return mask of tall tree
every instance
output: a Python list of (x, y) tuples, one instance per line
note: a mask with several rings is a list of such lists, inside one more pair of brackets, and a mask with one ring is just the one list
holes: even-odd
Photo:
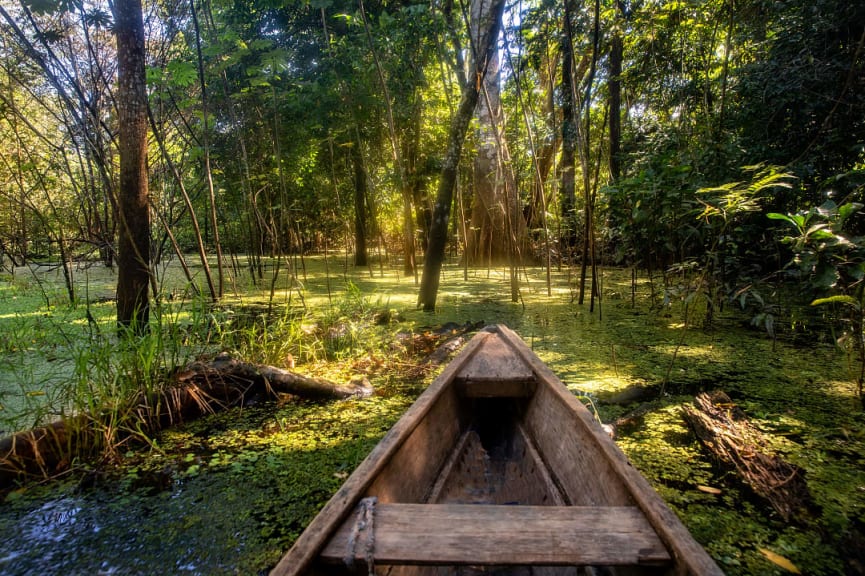
[[(506, 141), (501, 96), (501, 72), (498, 50), (491, 54), (484, 72), (476, 115), (478, 121), (477, 140), (477, 153), (474, 160), (472, 223), (465, 256), (473, 264), (513, 263), (527, 246), (527, 230), (521, 212), (512, 165)], [(485, 23), (494, 7), (490, 0), (473, 0), (472, 5), (472, 45), (480, 46)]]
[(118, 198), (119, 208), (118, 275), (117, 294), (117, 321), (122, 326), (131, 326), (139, 333), (146, 331), (149, 318), (150, 251), (150, 220), (147, 169), (147, 102), (145, 68), (145, 40), (141, 0), (115, 0), (113, 7), (115, 19), (115, 33), (117, 45), (118, 80), (117, 97), (119, 129), (120, 182)]
[[(617, 16), (612, 38), (608, 63), (609, 69), (609, 167), (611, 180), (615, 184), (621, 176), (621, 80), (624, 51), (623, 32), (623, 25), (621, 21), (626, 15), (626, 8), (623, 1), (617, 0)], [(620, 12), (622, 18), (617, 18)]]
[(360, 135), (358, 129), (356, 141), (351, 145), (351, 157), (354, 173), (354, 195), (355, 217), (355, 265), (359, 267), (367, 266), (368, 262), (367, 255), (367, 220), (366, 216), (367, 196), (367, 174), (362, 152)]
[(574, 62), (573, 35), (571, 0), (565, 0), (561, 46), (562, 70), (561, 90), (562, 104), (562, 148), (560, 194), (560, 204), (561, 218), (564, 223), (562, 241), (565, 246), (572, 248), (576, 245), (576, 212), (575, 177), (577, 141), (577, 121), (578, 123), (575, 83), (577, 79)]
[(478, 36), (479, 40), (475, 45), (475, 53), (466, 82), (463, 86), (461, 100), (452, 120), (449, 132), (448, 145), (439, 183), (430, 230), (428, 247), (425, 257), (418, 302), (427, 311), (434, 311), (447, 239), (450, 214), (457, 177), (457, 172), (465, 135), (477, 103), (488, 62), (495, 54), (505, 0), (492, 0), (491, 8), (486, 14), (486, 19), (477, 26), (481, 32)]

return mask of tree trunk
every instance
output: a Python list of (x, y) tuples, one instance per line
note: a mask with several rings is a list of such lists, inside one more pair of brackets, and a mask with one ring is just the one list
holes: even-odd
[[(466, 256), (470, 264), (477, 265), (506, 262), (508, 255), (505, 206), (503, 199), (505, 185), (497, 141), (501, 106), (499, 85), (500, 79), (499, 57), (494, 53), (488, 63), (483, 82), (484, 93), (480, 94), (475, 114), (478, 120), (477, 139), (477, 154), (474, 159), (473, 174), (473, 185), (474, 191), (471, 222), (471, 231), (468, 241)], [(478, 35), (477, 27), (484, 16), (479, 11), (488, 7), (485, 0), (476, 0), (471, 4), (475, 21), (473, 34)]]
[(115, 30), (117, 45), (118, 79), (117, 99), (118, 107), (120, 172), (119, 203), (119, 221), (117, 305), (117, 318), (119, 326), (132, 327), (138, 334), (146, 331), (149, 318), (150, 246), (150, 221), (147, 170), (147, 99), (145, 81), (145, 42), (141, 0), (116, 0), (114, 4)]
[(177, 380), (185, 385), (196, 383), (207, 393), (216, 382), (226, 383), (229, 389), (242, 390), (245, 383), (260, 392), (290, 394), (313, 399), (343, 399), (356, 396), (365, 397), (370, 396), (373, 391), (368, 381), (364, 378), (356, 378), (345, 384), (339, 384), (326, 379), (311, 377), (273, 366), (245, 363), (222, 353), (212, 361), (207, 363), (197, 362), (191, 364), (181, 373), (177, 374)]
[(367, 234), (366, 212), (367, 176), (360, 147), (361, 143), (359, 138), (351, 148), (351, 155), (354, 171), (355, 232), (355, 265), (360, 267), (368, 265), (366, 240)]
[(430, 199), (425, 187), (423, 176), (423, 168), (418, 165), (419, 161), (418, 154), (420, 147), (420, 136), (422, 128), (422, 112), (423, 108), (420, 94), (416, 92), (412, 115), (410, 137), (404, 140), (407, 183), (412, 195), (412, 202), (415, 213), (415, 225), (419, 233), (420, 251), (425, 253), (427, 249), (431, 217)]
[[(155, 431), (229, 407), (250, 401), (254, 397), (272, 397), (281, 393), (322, 400), (370, 396), (374, 391), (365, 377), (356, 377), (344, 384), (307, 376), (272, 366), (245, 363), (224, 355), (219, 355), (211, 363), (195, 362), (173, 374), (178, 385), (165, 387), (156, 399), (139, 395), (124, 404), (146, 431)], [(109, 423), (104, 422), (101, 414), (82, 414), (0, 439), (0, 490), (6, 489), (12, 482), (30, 476), (49, 478), (67, 469), (73, 461), (88, 454), (99, 441)], [(133, 427), (115, 430), (120, 437), (134, 436)]]
[[(489, 265), (513, 263), (528, 249), (527, 233), (506, 144), (500, 90), (500, 71), (498, 51), (494, 51), (488, 60), (476, 110), (478, 125), (477, 139), (478, 143), (474, 166), (474, 197), (472, 211), (472, 232), (469, 236), (466, 254), (469, 263), (477, 265)], [(488, 0), (473, 0), (472, 5), (472, 34), (475, 46), (480, 45), (479, 38), (483, 30), (482, 26), (492, 8)]]
[(405, 172), (405, 188), (407, 197), (404, 201), (404, 209), (410, 213), (403, 216), (407, 227), (411, 225), (410, 234), (407, 234), (405, 251), (406, 255), (404, 270), (405, 276), (414, 275), (417, 282), (417, 267), (416, 263), (417, 241), (417, 231), (420, 229), (421, 247), (424, 251), (426, 247), (426, 236), (428, 232), (428, 219), (426, 215), (423, 183), (418, 172), (418, 154), (420, 146), (420, 137), (422, 126), (422, 112), (423, 108), (420, 91), (415, 89), (412, 97), (411, 112), (407, 127), (404, 131), (402, 141), (403, 151), (402, 155)]
[(745, 482), (760, 496), (768, 500), (785, 521), (790, 521), (806, 514), (813, 501), (804, 477), (804, 470), (771, 453), (768, 441), (759, 430), (750, 423), (742, 410), (734, 404), (724, 392), (717, 391), (702, 393), (696, 397), (694, 406), (687, 405), (683, 406), (683, 415), (703, 443), (719, 460), (733, 467)]
[(578, 142), (583, 179), (584, 199), (584, 216), (583, 241), (579, 293), (579, 304), (583, 305), (584, 299), (587, 267), (591, 261), (593, 283), (591, 297), (590, 311), (594, 310), (594, 297), (597, 291), (595, 251), (594, 246), (594, 196), (591, 186), (591, 113), (592, 87), (599, 57), (600, 31), (599, 27), (600, 15), (600, 0), (594, 0), (593, 46), (590, 71), (586, 83), (586, 91), (581, 108), (585, 109), (585, 122), (583, 133), (578, 135)]
[(609, 136), (610, 140), (609, 147), (610, 156), (609, 161), (610, 177), (613, 184), (617, 183), (621, 176), (621, 82), (623, 51), (623, 40), (621, 32), (616, 32), (613, 36), (609, 61)]
[(548, 204), (545, 194), (545, 185), (554, 162), (561, 140), (560, 135), (556, 134), (555, 109), (555, 92), (552, 68), (553, 64), (549, 58), (544, 58), (547, 63), (544, 67), (548, 69), (548, 74), (544, 74), (540, 84), (544, 96), (542, 112), (548, 133), (543, 139), (537, 152), (537, 178), (533, 180), (531, 197), (527, 219), (527, 224), (531, 230), (546, 229), (547, 225), (545, 212)]
[(488, 61), (495, 53), (497, 40), (500, 29), (504, 0), (492, 0), (493, 5), (485, 22), (480, 23), (479, 28), (486, 31), (482, 41), (476, 43), (478, 53), (473, 60), (467, 82), (464, 86), (460, 103), (451, 125), (449, 133), (448, 146), (440, 180), (431, 224), (428, 249), (425, 258), (418, 302), (426, 311), (434, 311), (446, 245), (450, 213), (457, 176), (459, 161), (466, 132), (478, 100), (480, 85)]
[(577, 125), (576, 104), (574, 97), (576, 92), (574, 84), (576, 77), (574, 68), (573, 43), (570, 3), (566, 0), (563, 25), (562, 46), (562, 82), (561, 86), (562, 106), (562, 148), (560, 202), (560, 212), (563, 223), (562, 238), (563, 249), (571, 249), (576, 245), (575, 178), (577, 135)]

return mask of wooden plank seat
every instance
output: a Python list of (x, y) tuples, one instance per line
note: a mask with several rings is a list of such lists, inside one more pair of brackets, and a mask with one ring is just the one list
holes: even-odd
[(367, 556), (370, 532), (373, 537), (372, 553), (377, 564), (410, 565), (546, 565), (550, 566), (655, 565), (669, 563), (671, 557), (640, 509), (631, 506), (609, 507), (577, 507), (441, 504), (373, 504), (372, 530), (358, 528), (358, 514), (351, 515), (328, 542), (320, 557), (325, 562), (342, 562), (349, 556), (362, 564)]

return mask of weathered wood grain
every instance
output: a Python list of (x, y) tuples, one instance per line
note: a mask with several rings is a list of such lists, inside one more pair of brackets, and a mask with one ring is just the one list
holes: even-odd
[[(663, 501), (647, 481), (630, 463), (621, 451), (593, 418), (586, 407), (573, 396), (559, 379), (528, 347), (514, 332), (504, 326), (499, 326), (498, 330), (502, 337), (531, 367), (539, 382), (538, 390), (544, 390), (557, 397), (559, 402), (570, 408), (573, 414), (572, 421), (580, 423), (575, 433), (581, 443), (594, 444), (598, 449), (597, 458), (606, 460), (610, 467), (621, 479), (634, 502), (643, 512), (666, 546), (674, 560), (672, 574), (687, 574), (704, 576), (724, 576), (722, 571), (703, 548), (697, 543), (679, 519)], [(542, 449), (548, 445), (539, 438), (534, 439)], [(531, 423), (532, 417), (527, 413), (527, 421)], [(551, 472), (559, 473), (554, 467)]]
[[(347, 532), (356, 522), (352, 513), (362, 497), (375, 495), (379, 500), (375, 520), (375, 558), (390, 576), (469, 576), (486, 573), (488, 563), (499, 576), (571, 576), (577, 563), (587, 575), (593, 565), (614, 565), (599, 572), (622, 576), (657, 574), (722, 575), (721, 571), (582, 405), (514, 332), (497, 325), (478, 334), (392, 429), (311, 524), (273, 571), (273, 576), (347, 574), (344, 565), (323, 563), (324, 558), (341, 559), (349, 549)], [(354, 548), (356, 558), (366, 554), (366, 543), (361, 537)], [(389, 562), (410, 562), (412, 566), (383, 566)]]
[(532, 369), (520, 358), (514, 355), (511, 349), (501, 338), (497, 332), (493, 332), (486, 338), (485, 345), (460, 370), (456, 376), (455, 381), (459, 387), (461, 395), (470, 398), (495, 397), (528, 397), (534, 393), (536, 382)]
[(427, 414), (436, 404), (443, 393), (447, 391), (456, 373), (482, 346), (488, 334), (483, 332), (471, 340), (462, 351), (445, 369), (409, 409), (351, 475), (301, 535), (292, 547), (271, 572), (271, 576), (293, 576), (304, 574), (328, 539), (349, 514), (381, 471), (386, 467), (392, 457), (415, 430)]
[[(670, 556), (641, 511), (635, 507), (580, 507), (384, 504), (375, 508), (373, 555), (377, 564), (510, 565), (637, 565), (669, 562)], [(348, 552), (361, 564), (365, 561), (368, 531), (361, 531), (352, 548), (348, 542), (355, 520), (350, 516), (322, 552), (322, 561), (342, 562)]]

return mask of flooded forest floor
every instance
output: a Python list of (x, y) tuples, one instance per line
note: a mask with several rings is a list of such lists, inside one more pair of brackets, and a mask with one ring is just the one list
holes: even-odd
[[(316, 403), (291, 397), (234, 408), (162, 431), (150, 445), (126, 445), (117, 464), (88, 463), (58, 477), (4, 489), (0, 506), (0, 574), (266, 574), (350, 473), (432, 379), (434, 372), (417, 367), (434, 340), (443, 327), (473, 323), (504, 323), (514, 329), (570, 388), (608, 423), (639, 408), (643, 417), (620, 431), (615, 440), (727, 574), (865, 574), (865, 415), (856, 394), (857, 363), (835, 347), (829, 328), (815, 315), (779, 299), (772, 338), (737, 306), (727, 305), (707, 327), (696, 297), (685, 301), (682, 287), (640, 277), (632, 300), (630, 270), (604, 270), (600, 305), (576, 305), (574, 278), (568, 270), (554, 271), (549, 296), (542, 268), (521, 273), (521, 302), (511, 303), (506, 270), (463, 270), (455, 266), (445, 267), (436, 314), (417, 311), (415, 282), (384, 266), (360, 270), (318, 257), (296, 264), (273, 284), (238, 287), (207, 317), (216, 337), (176, 355), (178, 362), (232, 348), (231, 331), (258, 330), (265, 339), (270, 319), (292, 317), (295, 340), (278, 355), (253, 360), (293, 367), (297, 372), (342, 381), (362, 374), (376, 390), (372, 397)], [(8, 431), (50, 411), (75, 366), (73, 330), (92, 337), (91, 316), (111, 330), (111, 272), (81, 272), (90, 305), (60, 306), (62, 288), (45, 288), (57, 272), (37, 271), (0, 279), (0, 429)], [(769, 440), (772, 451), (803, 470), (813, 505), (786, 522), (730, 469), (710, 455), (686, 423), (682, 409), (698, 392), (722, 389)], [(175, 307), (170, 322), (194, 326), (183, 313), (182, 282), (165, 303)]]

